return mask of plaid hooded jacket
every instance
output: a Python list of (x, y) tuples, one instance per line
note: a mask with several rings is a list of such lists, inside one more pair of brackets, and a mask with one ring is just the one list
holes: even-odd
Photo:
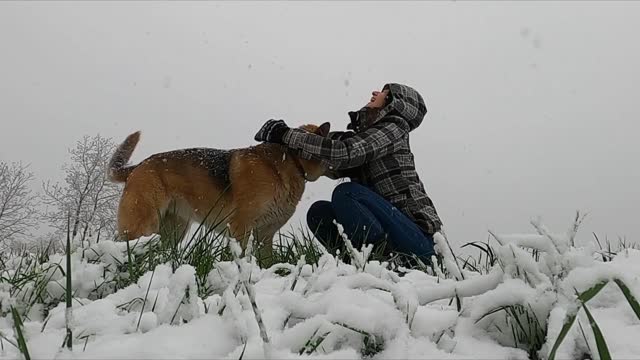
[(349, 177), (354, 181), (370, 188), (387, 200), (411, 219), (427, 234), (433, 234), (441, 229), (442, 223), (431, 200), (428, 196), (416, 171), (414, 159), (409, 143), (409, 133), (421, 124), (427, 111), (424, 101), (420, 94), (409, 86), (391, 83), (384, 86), (389, 89), (390, 99), (371, 124), (355, 132), (331, 132), (327, 138), (308, 133), (300, 129), (291, 129), (284, 135), (283, 142), (290, 148), (298, 150), (301, 156), (320, 160), (326, 163), (333, 173), (332, 178)]

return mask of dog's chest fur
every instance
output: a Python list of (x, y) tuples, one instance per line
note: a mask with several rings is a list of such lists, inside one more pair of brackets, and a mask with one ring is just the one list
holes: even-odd
[(266, 205), (266, 208), (262, 216), (259, 221), (262, 224), (276, 224), (280, 226), (284, 224), (293, 215), (298, 204), (302, 196), (304, 189), (304, 180), (296, 178), (283, 178), (281, 183), (277, 185), (272, 201)]
[(267, 186), (270, 193), (269, 200), (262, 203), (260, 215), (256, 220), (258, 225), (274, 225), (280, 227), (292, 216), (303, 194), (305, 185), (303, 170), (292, 155), (288, 154), (284, 147), (275, 145), (262, 145), (254, 148), (246, 154), (246, 159), (250, 162), (254, 161), (262, 163), (268, 170), (269, 175), (265, 177), (271, 186)]

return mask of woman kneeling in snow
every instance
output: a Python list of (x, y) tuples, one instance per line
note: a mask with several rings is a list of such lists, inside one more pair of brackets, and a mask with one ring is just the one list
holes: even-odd
[(420, 94), (409, 86), (394, 83), (385, 85), (381, 91), (373, 91), (370, 102), (359, 111), (349, 112), (351, 120), (346, 132), (331, 132), (327, 138), (298, 129), (289, 128), (283, 120), (268, 120), (255, 136), (255, 140), (282, 144), (298, 151), (301, 157), (321, 160), (328, 164), (330, 172), (326, 175), (334, 179), (348, 177), (352, 181), (339, 184), (334, 190), (331, 201), (320, 201), (313, 203), (307, 214), (307, 222), (316, 237), (330, 250), (339, 247), (342, 242), (334, 221), (342, 225), (345, 232), (356, 248), (365, 243), (376, 243), (387, 240), (387, 251), (415, 255), (427, 262), (433, 254), (433, 234), (441, 229), (442, 223), (415, 170), (414, 158), (409, 145), (409, 133), (421, 124), (427, 111), (424, 101)]

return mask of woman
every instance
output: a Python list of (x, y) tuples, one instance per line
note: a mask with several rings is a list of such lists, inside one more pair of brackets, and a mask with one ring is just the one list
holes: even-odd
[(351, 120), (346, 132), (331, 132), (327, 138), (297, 129), (290, 128), (281, 120), (268, 120), (255, 136), (255, 140), (278, 143), (299, 151), (301, 156), (325, 161), (330, 170), (328, 176), (335, 179), (349, 177), (352, 181), (339, 184), (333, 192), (331, 201), (320, 201), (313, 203), (307, 214), (308, 225), (318, 239), (328, 248), (335, 248), (341, 241), (334, 221), (342, 225), (345, 232), (358, 248), (364, 243), (376, 243), (385, 240), (391, 251), (415, 255), (427, 262), (433, 254), (433, 234), (441, 229), (442, 223), (415, 170), (414, 158), (409, 145), (409, 134), (422, 123), (427, 111), (423, 98), (417, 91), (406, 85), (390, 83), (384, 86), (382, 91), (373, 91), (370, 102), (359, 111), (349, 113)]

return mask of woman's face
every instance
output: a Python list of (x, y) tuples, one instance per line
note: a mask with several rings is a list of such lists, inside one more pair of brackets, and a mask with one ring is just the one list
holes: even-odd
[(386, 90), (380, 91), (376, 90), (372, 92), (372, 96), (369, 103), (365, 106), (367, 107), (374, 108), (380, 108), (384, 107), (385, 103), (386, 100), (385, 100), (389, 92), (388, 89), (384, 89)]

